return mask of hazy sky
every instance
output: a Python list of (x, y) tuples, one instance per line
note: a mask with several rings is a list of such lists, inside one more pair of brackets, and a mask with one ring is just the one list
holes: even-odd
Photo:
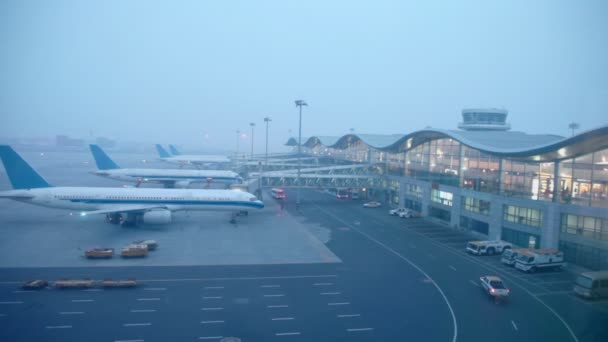
[[(263, 151), (263, 116), (271, 116), (271, 146), (285, 143), (290, 131), (297, 136), (298, 116), (293, 100), (303, 98), (311, 105), (304, 110), (303, 135), (343, 135), (351, 128), (360, 133), (407, 133), (428, 126), (449, 129), (456, 129), (462, 107), (498, 107), (510, 110), (509, 121), (515, 131), (569, 135), (568, 122), (577, 121), (584, 130), (608, 124), (608, 1), (507, 0), (503, 1), (285, 1), (102, 1), (2, 0), (0, 4), (0, 136), (19, 136), (67, 134), (85, 138), (92, 129), (95, 134), (121, 139), (184, 144), (202, 143), (234, 149), (237, 129), (250, 132), (249, 122), (256, 122), (256, 150)], [(243, 139), (242, 149), (250, 140)]]

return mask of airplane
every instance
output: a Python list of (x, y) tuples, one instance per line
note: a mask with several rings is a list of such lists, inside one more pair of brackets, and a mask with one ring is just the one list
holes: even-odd
[(8, 178), (14, 190), (0, 191), (0, 197), (30, 204), (52, 208), (65, 209), (79, 211), (81, 216), (98, 214), (106, 216), (106, 221), (114, 224), (135, 225), (139, 223), (150, 224), (167, 224), (171, 222), (173, 212), (180, 211), (196, 211), (203, 210), (232, 212), (231, 223), (236, 223), (236, 216), (245, 215), (249, 209), (263, 209), (265, 204), (250, 193), (237, 190), (175, 189), (153, 188), (114, 188), (92, 187), (55, 187), (51, 185), (42, 177), (8, 145), (0, 145), (0, 158), (4, 165)]
[(137, 187), (142, 183), (152, 182), (161, 183), (167, 188), (187, 188), (192, 183), (220, 183), (230, 184), (237, 183), (242, 183), (242, 179), (236, 172), (221, 170), (194, 170), (172, 169), (122, 169), (105, 153), (101, 147), (95, 144), (91, 144), (90, 148), (96, 163), (98, 170), (91, 172), (96, 175), (113, 179), (137, 183)]
[(178, 153), (180, 152), (171, 145), (171, 151), (178, 154), (170, 155), (159, 143), (155, 145), (160, 157), (160, 160), (168, 162), (175, 163), (182, 165), (193, 164), (191, 165), (199, 166), (208, 164), (229, 163), (232, 161), (225, 156), (213, 155), (183, 155)]

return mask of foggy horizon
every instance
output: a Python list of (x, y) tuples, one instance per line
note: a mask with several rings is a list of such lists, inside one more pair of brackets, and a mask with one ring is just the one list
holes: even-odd
[(103, 136), (118, 140), (235, 149), (237, 129), (248, 136), (241, 139), (241, 150), (249, 148), (250, 121), (255, 123), (255, 153), (264, 152), (265, 116), (270, 116), (270, 152), (284, 150), (283, 144), (298, 132), (298, 112), (293, 100), (304, 99), (302, 136), (339, 136), (350, 132), (366, 134), (406, 134), (427, 127), (456, 130), (463, 108), (507, 108), (512, 131), (570, 136), (569, 122), (579, 123), (578, 133), (607, 124), (608, 92), (608, 47), (605, 43), (607, 4), (601, 1), (578, 3), (555, 1), (488, 3), (481, 1), (408, 3), (385, 1), (371, 3), (333, 2), (286, 3), (281, 1), (214, 3), (189, 1), (177, 4), (145, 1), (72, 2), (68, 1), (6, 1), (0, 4), (0, 40), (6, 52), (0, 58), (0, 114), (4, 120), (0, 128), (1, 137), (19, 137), (67, 135), (76, 138)]

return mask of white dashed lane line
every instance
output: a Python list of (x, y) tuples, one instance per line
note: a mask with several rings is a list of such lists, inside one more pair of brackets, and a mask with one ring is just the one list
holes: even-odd
[(480, 287), (480, 285), (476, 282), (473, 280), (469, 280), (469, 283), (474, 286), (476, 287)]
[(313, 286), (330, 286), (334, 284), (335, 283), (314, 283)]
[(455, 266), (450, 265), (448, 266), (451, 270), (456, 271), (458, 270), (454, 267)]
[(156, 310), (152, 309), (133, 309), (135, 310), (130, 310), (131, 313), (147, 313), (156, 312)]
[(267, 308), (286, 308), (289, 306), (287, 305), (268, 305)]
[(151, 291), (164, 291), (167, 289), (165, 288), (145, 288), (142, 290)]
[(284, 332), (282, 333), (275, 333), (275, 336), (284, 336), (299, 335), (302, 333), (298, 332)]
[(73, 300), (72, 301), (72, 302), (77, 303), (83, 303), (90, 302), (94, 302), (94, 300), (92, 299), (75, 299)]
[(136, 300), (141, 301), (160, 301), (160, 298), (139, 298)]
[(294, 320), (294, 318), (292, 317), (280, 317), (276, 318), (271, 318), (272, 321), (281, 321), (290, 320)]
[(224, 287), (222, 286), (208, 286), (204, 287), (204, 289), (224, 289)]
[(340, 292), (322, 292), (324, 293), (320, 293), (320, 295), (339, 295), (342, 293)]
[(46, 329), (68, 329), (73, 327), (69, 325), (65, 325), (63, 326), (46, 326)]
[(370, 331), (374, 329), (375, 328), (353, 328), (349, 329), (347, 329), (345, 330), (349, 332), (366, 331)]
[(356, 317), (360, 317), (360, 314), (340, 314), (342, 315), (337, 315), (338, 318), (345, 318)]
[(262, 285), (259, 287), (264, 288), (279, 288), (282, 286), (278, 285)]
[(512, 319), (511, 322), (511, 323), (514, 329), (514, 330), (518, 331), (518, 328), (516, 324)]
[(8, 301), (6, 302), (0, 302), (0, 305), (8, 305), (19, 304), (23, 304), (23, 301)]
[(207, 336), (203, 337), (199, 337), (200, 340), (218, 340), (223, 339), (223, 336)]
[(347, 302), (337, 302), (333, 303), (328, 303), (328, 306), (333, 306), (344, 305), (348, 305), (351, 303)]
[(134, 327), (147, 326), (151, 326), (151, 323), (126, 323), (122, 325), (125, 327)]
[(226, 322), (222, 320), (214, 320), (212, 321), (201, 321), (200, 324), (220, 324)]
[(212, 300), (221, 299), (224, 297), (218, 296), (202, 296), (203, 300)]
[(84, 314), (84, 312), (59, 312), (60, 315), (75, 315)]
[(134, 340), (116, 340), (113, 342), (144, 342), (144, 340), (142, 339), (138, 339)]
[(286, 295), (282, 294), (269, 294), (265, 295), (262, 296), (266, 297), (283, 297)]
[(205, 307), (200, 309), (203, 311), (215, 311), (222, 310), (225, 308), (219, 307)]

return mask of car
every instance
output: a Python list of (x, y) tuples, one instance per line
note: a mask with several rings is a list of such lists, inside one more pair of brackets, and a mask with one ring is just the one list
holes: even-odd
[(401, 218), (411, 218), (420, 217), (420, 215), (419, 213), (409, 209), (407, 209), (404, 211), (399, 213), (398, 216)]
[(158, 248), (158, 242), (154, 240), (139, 240), (132, 243), (135, 245), (145, 245), (148, 251), (154, 250)]
[(381, 206), (382, 204), (379, 202), (375, 201), (371, 201), (363, 204), (363, 207), (368, 208), (376, 208)]
[(502, 280), (499, 276), (490, 275), (486, 276), (480, 277), (481, 285), (485, 292), (491, 297), (495, 299), (504, 299), (508, 297), (510, 293), (510, 291), (506, 286)]
[(401, 213), (406, 211), (409, 209), (403, 208), (395, 208), (397, 209), (393, 209), (389, 210), (389, 214), (393, 216), (397, 216)]

